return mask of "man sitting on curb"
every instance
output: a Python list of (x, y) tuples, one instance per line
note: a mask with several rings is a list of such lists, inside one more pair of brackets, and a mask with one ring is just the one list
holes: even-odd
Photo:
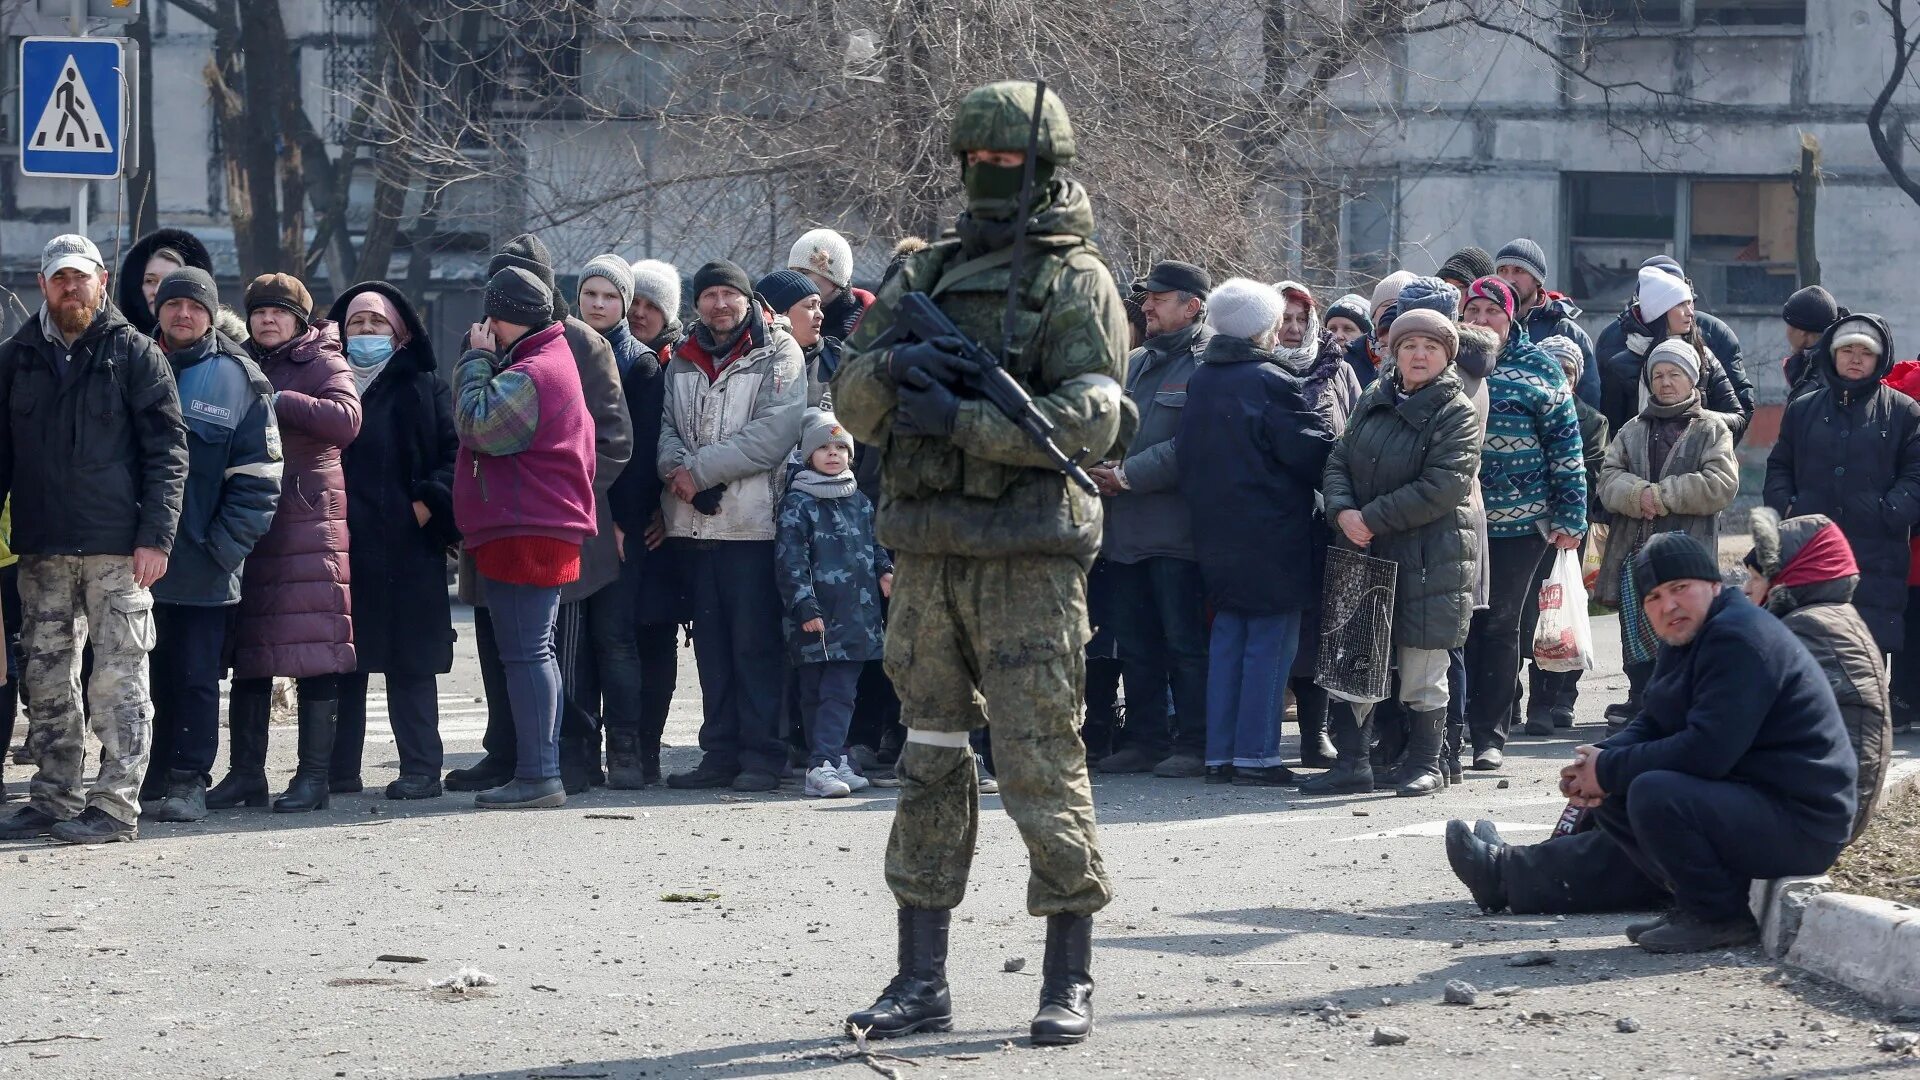
[[(1714, 558), (1702, 545), (1681, 533), (1659, 534), (1637, 554), (1633, 569), (1648, 619), (1663, 644), (1640, 714), (1625, 730), (1596, 746), (1577, 747), (1575, 762), (1562, 770), (1562, 793), (1591, 810), (1601, 830), (1651, 881), (1664, 884), (1674, 897), (1675, 912), (1627, 927), (1627, 937), (1651, 952), (1692, 952), (1750, 944), (1759, 932), (1746, 904), (1751, 880), (1824, 873), (1850, 836), (1856, 810), (1857, 761), (1829, 683), (1815, 660), (1784, 625), (1720, 582)], [(1463, 874), (1479, 899), (1488, 882)], [(1450, 857), (1456, 844), (1459, 823), (1449, 829)], [(1618, 861), (1599, 850), (1594, 862)]]
[[(1782, 520), (1765, 507), (1754, 509), (1750, 526), (1755, 548), (1744, 559), (1750, 574), (1742, 589), (1749, 599), (1778, 617), (1815, 659), (1834, 694), (1858, 764), (1857, 803), (1850, 834), (1856, 840), (1872, 818), (1888, 763), (1890, 736), (1886, 675), (1867, 627), (1850, 602), (1859, 574), (1850, 547), (1836, 525), (1822, 515), (1809, 515)], [(1641, 871), (1607, 832), (1596, 827), (1538, 844), (1508, 846), (1491, 821), (1455, 821), (1448, 822), (1447, 849), (1450, 864), (1484, 909), (1519, 914), (1561, 914), (1646, 910), (1670, 905), (1669, 892)]]

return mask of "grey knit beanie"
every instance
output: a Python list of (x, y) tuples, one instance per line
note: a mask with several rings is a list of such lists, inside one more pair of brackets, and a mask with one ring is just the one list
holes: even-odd
[(629, 262), (613, 254), (603, 254), (594, 257), (586, 263), (579, 275), (582, 285), (590, 277), (600, 277), (611, 283), (622, 298), (622, 310), (631, 305), (634, 294), (634, 278)]
[(680, 273), (676, 267), (664, 261), (650, 259), (633, 262), (630, 267), (632, 282), (632, 295), (649, 300), (671, 320), (678, 317), (681, 305), (682, 281)]

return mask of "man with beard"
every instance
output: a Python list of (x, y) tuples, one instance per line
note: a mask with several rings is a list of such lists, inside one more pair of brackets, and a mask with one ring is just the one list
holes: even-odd
[[(189, 460), (178, 395), (167, 361), (153, 341), (132, 328), (106, 298), (108, 275), (96, 246), (82, 235), (58, 235), (44, 247), (39, 282), (45, 303), (0, 349), (0, 500), (13, 497), (12, 549), (20, 555), (26, 695), (33, 703), (27, 744), (38, 765), (28, 805), (0, 823), (0, 840), (50, 835), (65, 842), (91, 844), (135, 839), (139, 790), (148, 761), (151, 718), (146, 655), (154, 643), (152, 586), (166, 574), (179, 518)], [(92, 728), (102, 745), (101, 764), (92, 790), (81, 792), (85, 716), (79, 702), (81, 650), (91, 641), (95, 662), (87, 694)]]
[(1516, 319), (1524, 325), (1531, 340), (1537, 343), (1556, 336), (1568, 338), (1579, 347), (1583, 360), (1580, 379), (1573, 389), (1578, 398), (1596, 407), (1601, 403), (1601, 389), (1592, 339), (1578, 321), (1582, 313), (1566, 296), (1547, 290), (1548, 268), (1544, 250), (1532, 239), (1518, 238), (1501, 248), (1495, 258), (1496, 274), (1514, 290), (1516, 301)]
[(885, 662), (901, 699), (907, 741), (895, 769), (902, 787), (886, 858), (887, 880), (898, 905), (898, 973), (873, 1006), (848, 1017), (849, 1026), (878, 1038), (952, 1027), (945, 967), (951, 913), (964, 896), (978, 829), (978, 785), (969, 733), (993, 722), (1000, 793), (1030, 852), (1027, 911), (1048, 921), (1039, 1010), (1029, 1029), (1036, 1044), (1078, 1043), (1091, 1034), (1091, 923), (1113, 892), (1100, 855), (1080, 724), (1087, 626), (1086, 576), (1101, 541), (1101, 503), (1067, 478), (1022, 430), (977, 394), (980, 370), (951, 338), (887, 345), (906, 292), (929, 294), (960, 331), (992, 350), (1055, 428), (1055, 445), (1108, 460), (1124, 443), (1130, 410), (1124, 392), (1126, 324), (1121, 297), (1097, 248), (1087, 189), (1054, 173), (1074, 157), (1073, 133), (1058, 95), (1046, 95), (1034, 132), (1035, 84), (1005, 81), (973, 90), (958, 104), (949, 138), (968, 201), (954, 234), (909, 257), (852, 334), (832, 389), (839, 417), (858, 440), (882, 447), (879, 541), (897, 554)]
[(1594, 746), (1576, 747), (1574, 763), (1562, 770), (1561, 791), (1576, 805), (1595, 810), (1596, 822), (1652, 880), (1669, 885), (1676, 907), (1669, 916), (1628, 927), (1628, 938), (1650, 952), (1696, 952), (1751, 944), (1759, 934), (1747, 903), (1750, 880), (1824, 873), (1849, 839), (1856, 810), (1858, 763), (1832, 688), (1815, 659), (1786, 626), (1733, 589), (1723, 587), (1714, 554), (1682, 532), (1653, 536), (1635, 557), (1633, 572), (1646, 616), (1663, 646), (1639, 716), (1623, 731)]

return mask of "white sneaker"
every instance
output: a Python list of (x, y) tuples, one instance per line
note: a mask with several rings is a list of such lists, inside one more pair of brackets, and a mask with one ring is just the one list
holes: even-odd
[(827, 764), (823, 764), (810, 770), (805, 776), (804, 793), (807, 797), (828, 798), (844, 797), (850, 794), (852, 788), (842, 780), (835, 766)]
[(996, 778), (989, 772), (983, 755), (975, 753), (978, 782), (978, 790), (980, 794), (995, 794), (999, 792), (999, 785)]
[(865, 789), (871, 786), (871, 782), (855, 770), (847, 756), (842, 756), (839, 760), (835, 771), (839, 779), (848, 786), (850, 791), (857, 791)]

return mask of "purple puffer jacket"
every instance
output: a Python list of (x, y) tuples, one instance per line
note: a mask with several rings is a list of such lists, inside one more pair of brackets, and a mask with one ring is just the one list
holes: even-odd
[(275, 406), (285, 463), (280, 501), (272, 526), (246, 560), (238, 619), (232, 635), (234, 678), (299, 677), (352, 672), (356, 667), (350, 613), (347, 505), (341, 450), (358, 436), (362, 415), (361, 403), (334, 324), (317, 320), (302, 335), (264, 354), (255, 345), (248, 348), (277, 392)]

